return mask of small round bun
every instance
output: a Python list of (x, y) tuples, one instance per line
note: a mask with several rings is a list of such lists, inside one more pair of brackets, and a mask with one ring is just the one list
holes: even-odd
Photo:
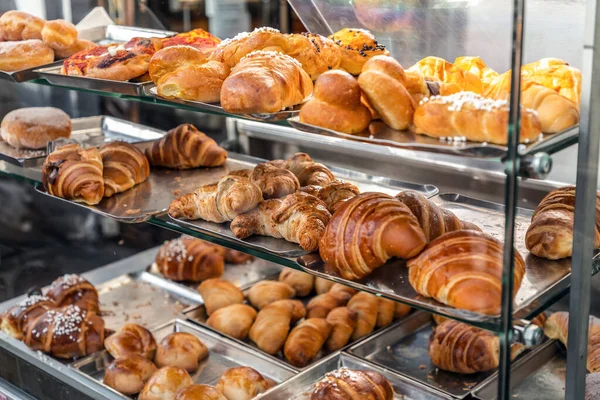
[(228, 400), (220, 391), (213, 387), (208, 385), (200, 384), (195, 384), (183, 389), (179, 392), (175, 398), (175, 400)]
[(195, 372), (199, 367), (199, 362), (208, 356), (209, 351), (205, 345), (195, 336), (189, 333), (183, 332), (175, 332), (165, 337), (158, 345), (155, 358), (155, 362), (158, 367), (175, 366), (184, 369), (189, 372)]
[(194, 383), (187, 371), (177, 367), (169, 366), (160, 369), (154, 373), (150, 379), (146, 383), (138, 397), (138, 400), (159, 400), (174, 399), (177, 393), (182, 389), (186, 388)]
[(45, 148), (47, 142), (63, 137), (66, 138), (70, 137), (71, 131), (71, 121), (68, 115), (60, 109), (49, 107), (33, 107), (31, 108), (23, 108), (12, 111), (5, 116), (0, 125), (0, 137), (9, 144), (17, 148), (40, 149)]
[(378, 43), (375, 37), (370, 31), (362, 29), (353, 29), (345, 28), (330, 36), (329, 39), (333, 40), (336, 44), (342, 48), (342, 58), (340, 68), (354, 75), (359, 75), (366, 61), (377, 55), (389, 55), (389, 52), (384, 45)]
[(222, 374), (215, 388), (224, 394), (227, 399), (251, 399), (266, 391), (275, 383), (265, 378), (257, 371), (250, 367), (235, 367), (229, 369)]
[(43, 42), (47, 45), (56, 50), (64, 50), (73, 45), (77, 39), (78, 35), (76, 27), (71, 23), (61, 19), (56, 20), (47, 21), (44, 26), (41, 32)]
[(134, 354), (141, 355), (151, 361), (154, 357), (157, 345), (151, 332), (145, 328), (137, 324), (126, 324), (116, 333), (105, 339), (104, 344), (107, 351), (115, 358), (120, 358)]
[(131, 355), (126, 357), (114, 360), (105, 370), (104, 383), (123, 394), (128, 395), (132, 395), (140, 392), (144, 386), (145, 383), (157, 370), (156, 366), (149, 360), (144, 357), (137, 355)]
[(2, 32), (2, 39), (6, 41), (16, 41), (32, 39), (41, 39), (42, 37), (41, 33), (45, 23), (46, 22), (42, 19), (25, 12), (12, 10), (5, 13), (0, 17), (0, 32)]
[(8, 72), (31, 68), (50, 63), (54, 61), (54, 53), (52, 49), (44, 44), (41, 40), (33, 39), (24, 41), (12, 41), (0, 42), (0, 70)]
[(57, 60), (67, 58), (80, 51), (98, 46), (94, 42), (84, 39), (77, 39), (72, 45), (63, 49), (55, 49), (55, 57)]

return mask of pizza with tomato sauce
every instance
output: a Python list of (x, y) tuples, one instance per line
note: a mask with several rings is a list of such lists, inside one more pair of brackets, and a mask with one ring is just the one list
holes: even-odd
[(178, 34), (171, 37), (162, 39), (162, 43), (163, 47), (168, 47), (178, 45), (186, 45), (194, 47), (206, 53), (212, 52), (221, 41), (219, 38), (202, 29), (195, 29), (188, 32)]

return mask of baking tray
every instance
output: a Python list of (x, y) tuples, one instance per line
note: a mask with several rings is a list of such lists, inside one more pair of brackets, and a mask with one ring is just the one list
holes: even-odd
[(394, 400), (432, 400), (443, 399), (447, 400), (451, 398), (428, 387), (398, 374), (347, 353), (338, 353), (324, 360), (312, 368), (301, 373), (258, 397), (261, 400), (309, 400), (314, 384), (318, 382), (327, 373), (343, 367), (360, 370), (368, 370), (380, 373), (388, 380), (393, 387), (395, 392)]
[[(218, 224), (201, 220), (187, 221), (171, 218), (171, 220), (182, 226), (205, 233), (224, 237), (245, 247), (254, 248), (262, 252), (268, 252), (279, 256), (290, 257), (297, 257), (307, 253), (297, 244), (288, 242), (282, 239), (256, 235), (243, 240), (236, 238), (231, 231), (228, 223)], [(410, 183), (388, 178), (373, 176), (340, 168), (330, 168), (337, 178), (353, 183), (363, 192), (375, 191), (394, 195), (403, 190), (412, 190), (417, 191), (429, 198), (439, 192), (435, 186)], [(266, 161), (261, 159), (230, 153), (228, 163), (236, 161), (246, 163), (243, 168), (251, 168), (258, 163)], [(197, 181), (199, 187), (212, 181), (203, 179)], [(182, 190), (182, 194), (187, 193)], [(233, 169), (242, 169), (237, 167)]]
[(152, 328), (177, 318), (182, 318), (185, 312), (196, 307), (203, 302), (199, 293), (183, 289), (178, 285), (145, 271), (141, 271), (124, 275), (113, 279), (96, 286), (99, 295), (101, 312), (107, 328), (117, 331), (124, 323), (135, 323)]
[[(361, 280), (353, 282), (342, 279), (327, 269), (316, 253), (299, 257), (297, 261), (303, 268), (315, 274), (347, 285), (357, 289), (381, 294), (392, 299), (398, 300), (422, 309), (428, 309), (449, 317), (482, 325), (491, 323), (496, 324), (498, 316), (481, 314), (470, 311), (456, 309), (420, 295), (410, 286), (406, 261), (397, 259), (392, 260)], [(535, 257), (528, 252), (524, 245), (526, 231), (530, 223), (532, 210), (518, 208), (515, 220), (515, 244), (526, 262), (526, 273), (515, 300), (514, 317), (520, 319), (527, 319), (538, 313), (539, 308), (568, 288), (570, 278), (571, 258), (553, 261)], [(503, 241), (505, 216), (504, 205), (471, 198), (457, 194), (448, 193), (434, 196), (430, 199), (437, 204), (453, 212), (460, 218), (478, 225), (486, 232)], [(598, 271), (600, 264), (596, 253), (593, 270)]]
[[(226, 338), (219, 334), (214, 332), (178, 319), (152, 331), (158, 343), (166, 335), (175, 332), (186, 332), (195, 335), (209, 350), (209, 357), (202, 362), (197, 372), (190, 375), (196, 384), (207, 384), (212, 386), (216, 385), (220, 377), (227, 369), (240, 366), (248, 366), (253, 368), (264, 376), (278, 383), (288, 380), (294, 375), (295, 371), (252, 350)], [(115, 399), (129, 399), (125, 396), (103, 384), (104, 370), (113, 359), (105, 350), (71, 364), (71, 368), (78, 373), (86, 377), (95, 385), (100, 385), (113, 393)]]
[[(92, 116), (94, 117), (76, 118), (71, 120), (72, 126), (71, 141), (77, 142), (84, 147), (97, 147), (109, 142), (118, 140), (133, 143), (156, 140), (163, 136), (165, 132), (117, 118), (106, 116)], [(47, 153), (46, 149), (35, 150), (17, 149), (0, 139), (0, 159), (15, 165), (30, 168), (40, 168), (42, 165)]]
[[(262, 259), (256, 258), (248, 263), (236, 264), (225, 263), (223, 275), (219, 278), (229, 281), (239, 288), (244, 289), (261, 280), (268, 279), (279, 275), (283, 267), (277, 264)], [(178, 282), (172, 281), (162, 275), (158, 270), (157, 266), (153, 263), (150, 267), (147, 268), (147, 272), (157, 277), (158, 279), (165, 280), (171, 284), (179, 286), (181, 290), (190, 291), (196, 296), (198, 293), (197, 288), (201, 282), (194, 282), (188, 281)]]
[[(338, 137), (367, 143), (376, 144), (414, 150), (418, 150), (444, 154), (450, 154), (470, 157), (491, 158), (500, 158), (506, 156), (508, 150), (506, 146), (487, 143), (464, 141), (450, 141), (418, 134), (408, 130), (400, 131), (393, 129), (380, 120), (373, 121), (365, 131), (354, 134), (346, 134), (330, 129), (308, 124), (299, 120), (299, 116), (288, 119), (289, 123), (298, 130), (316, 134)], [(519, 145), (519, 152), (522, 156), (534, 154), (543, 151), (552, 152), (556, 148), (560, 149), (577, 142), (580, 127), (576, 125), (559, 133), (551, 134), (543, 134), (540, 139), (534, 142)]]
[[(137, 96), (146, 96), (144, 88), (152, 84), (152, 81), (142, 82), (117, 81), (77, 76), (65, 75), (61, 74), (62, 62), (57, 65), (53, 65), (46, 67), (33, 70), (39, 77), (44, 79), (53, 85), (82, 90), (90, 90), (110, 93)], [(126, 42), (135, 37), (153, 37), (162, 38), (171, 36), (176, 34), (176, 32), (120, 26), (118, 25), (109, 25), (91, 29), (87, 39), (94, 41), (101, 45), (119, 42)]]
[(151, 87), (149, 86), (145, 89), (151, 96), (162, 101), (184, 105), (198, 110), (214, 112), (223, 114), (236, 115), (247, 119), (266, 122), (283, 121), (298, 115), (301, 105), (298, 105), (292, 108), (273, 113), (238, 114), (233, 114), (224, 110), (219, 103), (210, 103), (172, 98), (163, 97), (158, 94), (156, 86)]
[[(511, 394), (514, 399), (521, 399), (565, 400), (566, 373), (566, 361), (562, 345), (554, 340), (549, 340), (531, 352), (525, 355), (512, 364), (511, 371)], [(491, 377), (472, 393), (478, 398), (484, 400), (497, 400), (497, 374)]]

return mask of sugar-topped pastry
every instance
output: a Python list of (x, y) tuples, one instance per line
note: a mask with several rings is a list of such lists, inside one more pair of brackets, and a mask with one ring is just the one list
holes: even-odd
[(387, 379), (381, 374), (375, 371), (363, 370), (353, 370), (344, 367), (328, 373), (318, 382), (314, 385), (314, 389), (310, 398), (312, 400), (340, 399), (369, 398), (385, 400), (390, 400), (394, 398), (394, 389)]
[(218, 246), (202, 240), (188, 236), (182, 236), (182, 237), (166, 242), (160, 248), (155, 261), (157, 268), (166, 278), (178, 281), (190, 281), (199, 282), (207, 279), (220, 277), (223, 273), (224, 267), (224, 249)]
[(49, 310), (56, 308), (56, 304), (49, 298), (45, 296), (34, 295), (28, 297), (10, 309), (2, 316), (0, 324), (0, 330), (17, 339), (22, 340), (27, 331), (28, 326), (38, 318)]
[(99, 312), (99, 303), (98, 294), (94, 286), (84, 278), (76, 274), (66, 274), (55, 280), (50, 286), (46, 293), (48, 297), (55, 301), (58, 306), (75, 305), (79, 306), (81, 309), (97, 313)]
[[(414, 132), (438, 138), (453, 138), (460, 137), (461, 141), (466, 140), (499, 144), (507, 144), (508, 120), (509, 103), (504, 100), (497, 100), (485, 98), (473, 92), (460, 92), (447, 96), (434, 96), (422, 99), (414, 115)], [(520, 142), (524, 143), (536, 140), (541, 133), (541, 124), (537, 114), (534, 110), (521, 107), (521, 125)]]

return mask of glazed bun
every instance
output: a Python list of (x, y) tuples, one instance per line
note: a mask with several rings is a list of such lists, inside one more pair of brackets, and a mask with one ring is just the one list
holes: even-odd
[(73, 45), (77, 39), (78, 35), (76, 27), (71, 23), (61, 19), (56, 20), (47, 21), (44, 26), (41, 32), (43, 42), (47, 45), (56, 50), (63, 50)]
[(66, 138), (70, 137), (71, 131), (71, 121), (68, 115), (60, 109), (49, 107), (34, 107), (30, 108), (23, 108), (15, 110), (7, 114), (2, 121), (0, 127), (0, 137), (9, 144), (18, 148), (40, 149), (46, 147), (47, 142), (63, 137)]
[(18, 41), (32, 39), (42, 39), (42, 34), (41, 34), (45, 21), (42, 19), (25, 12), (12, 10), (5, 13), (0, 17), (0, 31), (2, 34), (2, 39), (6, 41)]
[(199, 362), (207, 357), (209, 352), (206, 346), (196, 337), (190, 333), (182, 332), (175, 332), (165, 337), (159, 344), (156, 351), (155, 362), (158, 367), (175, 366), (186, 370), (190, 372), (196, 371), (199, 367)]
[(126, 357), (114, 360), (105, 370), (104, 383), (123, 394), (128, 395), (132, 395), (140, 392), (144, 386), (145, 382), (150, 378), (157, 369), (153, 363), (145, 357), (138, 355), (131, 355)]
[(147, 382), (138, 397), (138, 400), (161, 400), (174, 399), (177, 394), (180, 390), (192, 385), (194, 383), (188, 372), (181, 368), (169, 366), (162, 368), (155, 372)]
[(0, 42), (0, 70), (9, 72), (36, 67), (42, 65), (50, 63), (54, 61), (54, 51), (49, 47), (45, 45), (41, 40), (34, 39), (23, 41), (14, 41)]
[(174, 400), (228, 400), (221, 392), (214, 387), (202, 384), (198, 384), (192, 385), (184, 389), (180, 390)]

